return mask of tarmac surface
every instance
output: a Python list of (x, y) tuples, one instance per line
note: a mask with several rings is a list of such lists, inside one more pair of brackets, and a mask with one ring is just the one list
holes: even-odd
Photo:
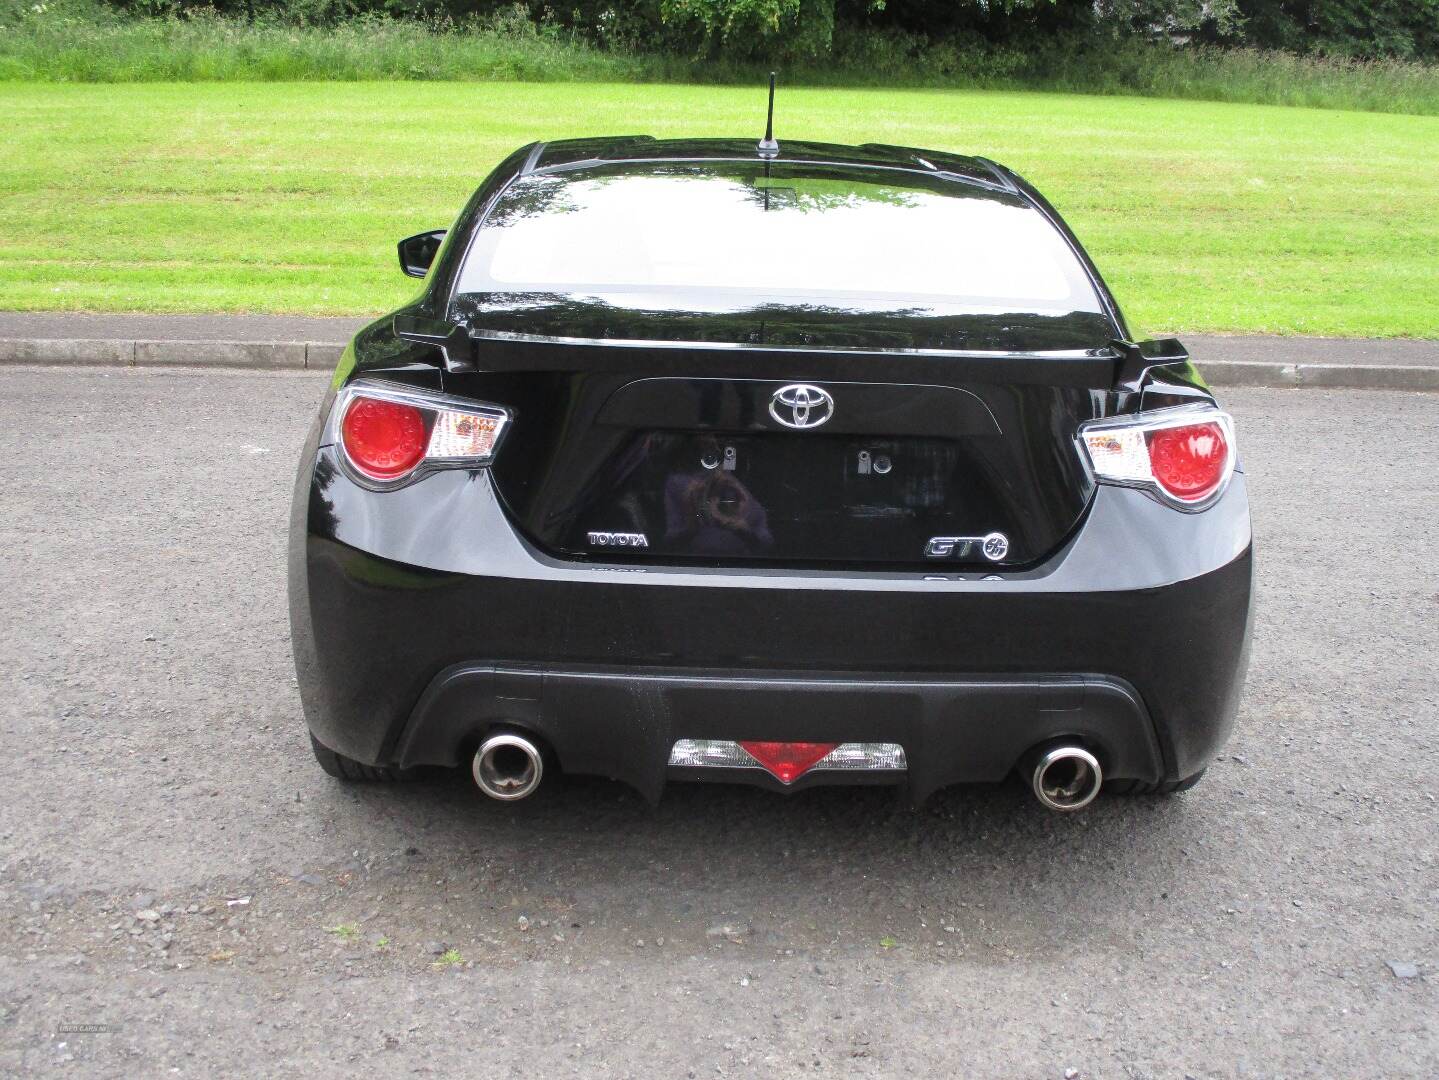
[(525, 1077), (1432, 1077), (1439, 1074), (1439, 564), (1439, 396), (1379, 391), (1229, 390), (1253, 501), (1259, 574), (1252, 666), (1235, 738), (1197, 789), (1172, 799), (1103, 799), (1079, 816), (1049, 815), (1018, 788), (951, 790), (911, 813), (878, 788), (823, 789), (787, 798), (743, 788), (674, 784), (656, 811), (618, 784), (568, 779), (513, 807), (484, 800), (461, 775), (396, 786), (345, 786), (324, 775), (310, 757), (290, 661), (284, 579), (286, 515), (297, 452), (325, 383), (315, 373), (0, 367), (1, 540), (0, 725), (0, 1074), (101, 1076), (457, 1073)]

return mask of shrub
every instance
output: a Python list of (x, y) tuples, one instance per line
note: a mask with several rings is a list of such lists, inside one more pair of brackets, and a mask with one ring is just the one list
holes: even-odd
[[(527, 9), (513, 4), (461, 19), (442, 13), (423, 19), (364, 14), (321, 25), (299, 25), (270, 12), (251, 21), (202, 8), (156, 16), (125, 16), (95, 0), (0, 0), (0, 78), (57, 81), (254, 80), (486, 80), (754, 82), (778, 61), (786, 83), (1032, 89), (1439, 114), (1439, 68), (1410, 61), (1299, 54), (1131, 36), (1103, 36), (1080, 27), (1033, 42), (1020, 35), (995, 42), (957, 29), (941, 37), (893, 26), (866, 28), (840, 21), (831, 28), (821, 55), (814, 41), (778, 48), (730, 49), (714, 38), (723, 28), (674, 27), (659, 39), (636, 38), (635, 8), (606, 22), (604, 8), (590, 12), (607, 30), (603, 44), (577, 26), (531, 18)], [(318, 15), (342, 0), (307, 0)]]

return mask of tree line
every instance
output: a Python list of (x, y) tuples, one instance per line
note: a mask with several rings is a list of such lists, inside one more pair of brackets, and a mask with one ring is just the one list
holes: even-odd
[(1439, 0), (531, 0), (525, 3), (514, 0), (114, 0), (115, 6), (140, 14), (183, 14), (196, 8), (317, 26), (367, 15), (445, 22), (481, 23), (529, 33), (566, 32), (602, 49), (773, 63), (822, 61), (828, 56), (880, 50), (890, 59), (944, 45), (1046, 51), (1073, 45), (1090, 49), (1118, 39), (1164, 40), (1177, 45), (1245, 47), (1354, 59), (1392, 58), (1423, 61), (1439, 59)]

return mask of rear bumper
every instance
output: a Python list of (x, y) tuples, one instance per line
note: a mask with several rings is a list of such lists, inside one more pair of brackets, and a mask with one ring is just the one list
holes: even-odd
[[(1067, 736), (1103, 750), (1105, 768), (1120, 777), (1159, 779), (1164, 766), (1153, 726), (1137, 693), (1115, 680), (1082, 676), (906, 679), (833, 674), (677, 672), (650, 669), (570, 670), (459, 665), (442, 673), (429, 688), (403, 731), (394, 755), (401, 764), (454, 764), (455, 747), (473, 744), (475, 732), (491, 724), (515, 723), (554, 746), (566, 770), (623, 779), (654, 800), (667, 779), (741, 781), (790, 792), (823, 783), (905, 783), (917, 802), (943, 786), (961, 782), (999, 780), (1034, 745)], [(906, 772), (813, 771), (786, 786), (761, 769), (666, 766), (673, 746), (678, 739), (760, 739), (785, 741), (900, 743), (909, 763)]]
[[(563, 769), (620, 778), (654, 798), (668, 779), (741, 779), (782, 787), (762, 772), (668, 768), (669, 749), (680, 738), (900, 742), (908, 759), (907, 782), (916, 800), (949, 783), (1002, 779), (1026, 750), (1047, 738), (1074, 734), (1092, 744), (1110, 778), (1155, 781), (1187, 778), (1208, 764), (1230, 732), (1246, 663), (1252, 564), (1246, 488), (1240, 473), (1215, 507), (1183, 515), (1131, 490), (1102, 486), (1082, 527), (1060, 553), (1034, 571), (987, 580), (981, 574), (641, 568), (551, 559), (513, 529), (485, 473), (438, 473), (396, 492), (374, 493), (350, 484), (324, 447), (308, 450), (297, 490), (291, 540), (291, 617), (300, 687), (308, 722), (322, 744), (372, 765), (456, 764), (485, 728), (502, 721), (531, 728), (552, 746)], [(838, 779), (814, 773), (784, 790)]]

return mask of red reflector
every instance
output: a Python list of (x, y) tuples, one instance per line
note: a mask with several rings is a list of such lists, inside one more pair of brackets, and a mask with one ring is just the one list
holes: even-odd
[(742, 741), (738, 744), (757, 761), (783, 783), (789, 784), (805, 773), (837, 747), (839, 743), (793, 742), (748, 742)]
[(426, 435), (423, 416), (419, 409), (406, 404), (360, 397), (350, 406), (343, 420), (342, 436), (347, 454), (354, 465), (368, 476), (380, 480), (395, 479), (411, 471), (425, 457)]
[(1224, 431), (1218, 423), (1207, 422), (1188, 426), (1165, 428), (1148, 432), (1147, 437), (1151, 467), (1155, 480), (1172, 495), (1181, 500), (1195, 501), (1212, 493), (1224, 477), (1229, 451)]

